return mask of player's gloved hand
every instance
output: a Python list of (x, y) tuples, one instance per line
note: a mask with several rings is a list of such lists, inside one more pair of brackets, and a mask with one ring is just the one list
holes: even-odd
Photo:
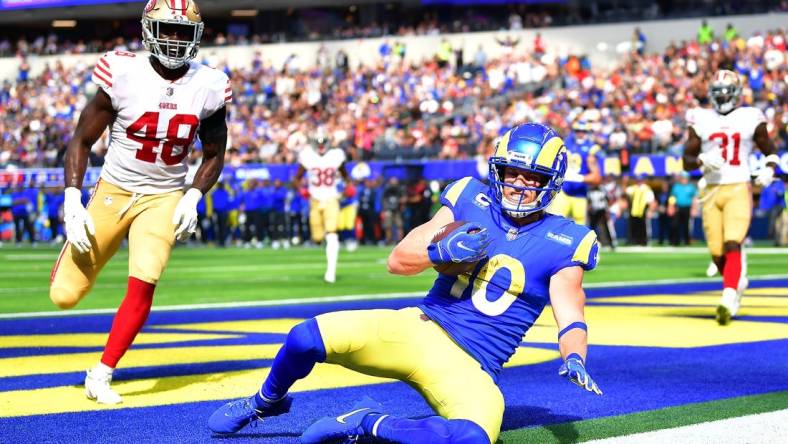
[(428, 246), (427, 250), (430, 261), (436, 265), (452, 262), (456, 263), (465, 262), (476, 262), (484, 258), (487, 254), (486, 250), (492, 240), (489, 237), (488, 231), (475, 223), (466, 223), (455, 230), (446, 237)]
[(761, 185), (759, 186), (765, 187), (772, 183), (774, 176), (775, 172), (773, 167), (769, 166), (764, 166), (760, 171), (755, 180), (756, 184)]
[(76, 248), (79, 253), (87, 253), (92, 247), (88, 234), (95, 235), (95, 227), (92, 218), (83, 205), (81, 201), (82, 193), (78, 188), (73, 187), (69, 187), (64, 189), (64, 221), (67, 240)]
[(725, 163), (725, 160), (722, 155), (722, 151), (719, 149), (701, 153), (698, 155), (698, 159), (702, 162), (702, 168), (709, 170), (720, 170)]
[(351, 183), (347, 183), (349, 184), (346, 184), (344, 189), (343, 191), (343, 195), (348, 198), (353, 198), (356, 194), (356, 190), (355, 186)]
[(301, 196), (303, 198), (308, 200), (310, 198), (310, 194), (308, 188), (304, 187), (300, 187), (302, 188), (299, 188), (299, 193)]
[(602, 392), (597, 385), (592, 379), (585, 368), (582, 358), (577, 353), (572, 353), (566, 359), (559, 369), (559, 376), (566, 377), (573, 383), (583, 388), (588, 391), (602, 396)]
[(564, 182), (569, 182), (580, 183), (584, 182), (584, 176), (578, 170), (572, 169), (567, 169), (564, 178)]
[(196, 208), (199, 201), (202, 197), (202, 192), (195, 188), (190, 188), (182, 197), (178, 203), (173, 214), (172, 223), (176, 225), (175, 234), (176, 239), (183, 241), (188, 239), (195, 231), (198, 219)]

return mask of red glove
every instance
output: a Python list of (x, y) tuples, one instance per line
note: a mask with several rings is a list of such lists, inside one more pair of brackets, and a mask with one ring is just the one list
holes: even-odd
[(299, 189), (300, 196), (301, 195), (304, 199), (308, 199), (310, 198), (310, 194), (308, 188), (304, 187), (303, 187)]
[(356, 190), (355, 186), (351, 183), (347, 183), (344, 189), (343, 194), (345, 197), (350, 198), (354, 197), (356, 194)]

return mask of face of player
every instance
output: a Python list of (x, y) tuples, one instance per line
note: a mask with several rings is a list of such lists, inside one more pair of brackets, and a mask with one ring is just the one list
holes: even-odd
[(514, 205), (531, 203), (536, 199), (538, 192), (535, 190), (525, 190), (514, 187), (528, 187), (532, 188), (543, 187), (547, 184), (548, 178), (541, 174), (515, 168), (505, 168), (503, 181), (507, 184), (514, 185), (513, 187), (503, 186), (503, 197), (509, 202)]
[[(159, 39), (174, 41), (183, 41), (190, 42), (194, 36), (194, 26), (190, 25), (184, 25), (169, 23), (159, 23)], [(164, 45), (162, 50), (168, 57), (183, 57), (187, 48), (182, 45)]]

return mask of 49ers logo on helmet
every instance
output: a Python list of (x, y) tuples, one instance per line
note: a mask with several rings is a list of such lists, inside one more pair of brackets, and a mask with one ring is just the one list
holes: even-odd
[(153, 10), (157, 2), (157, 0), (149, 0), (146, 5), (144, 11), (146, 13), (147, 13)]

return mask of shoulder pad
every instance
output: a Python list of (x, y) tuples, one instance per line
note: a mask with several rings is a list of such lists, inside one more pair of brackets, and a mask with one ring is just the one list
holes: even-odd
[(444, 189), (440, 196), (440, 200), (443, 205), (453, 210), (463, 195), (467, 196), (478, 191), (480, 186), (484, 186), (482, 183), (473, 177), (468, 176), (451, 183)]

